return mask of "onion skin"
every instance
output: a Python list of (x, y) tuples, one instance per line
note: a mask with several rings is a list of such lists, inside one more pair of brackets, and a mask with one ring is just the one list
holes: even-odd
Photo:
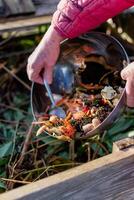
[(101, 122), (98, 118), (94, 118), (92, 121), (92, 124), (94, 128), (95, 128), (101, 124)]
[(92, 123), (88, 123), (90, 124), (87, 124), (82, 127), (84, 132), (85, 133), (86, 133), (94, 129), (94, 127)]

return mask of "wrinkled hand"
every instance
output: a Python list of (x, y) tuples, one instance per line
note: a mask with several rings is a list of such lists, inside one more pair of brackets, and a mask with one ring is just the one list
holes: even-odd
[(60, 43), (63, 39), (51, 25), (47, 32), (44, 36), (39, 44), (32, 54), (30, 56), (28, 59), (27, 71), (28, 77), (30, 80), (41, 84), (43, 83), (43, 78), (45, 78), (49, 84), (53, 81), (52, 80), (53, 68), (58, 58), (60, 51)]
[(121, 75), (122, 79), (126, 80), (127, 81), (126, 84), (126, 88), (127, 102), (127, 106), (132, 107), (134, 107), (134, 62), (132, 62), (132, 63), (127, 66), (127, 67), (122, 70)]

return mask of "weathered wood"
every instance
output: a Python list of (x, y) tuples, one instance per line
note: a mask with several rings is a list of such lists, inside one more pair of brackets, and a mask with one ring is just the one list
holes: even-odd
[(1, 21), (0, 26), (0, 33), (8, 31), (9, 33), (10, 31), (23, 30), (29, 28), (30, 28), (42, 25), (49, 24), (51, 23), (52, 16), (39, 16), (41, 17), (26, 18), (15, 20), (10, 20), (12, 21), (8, 20), (9, 21), (5, 20)]
[(0, 195), (0, 199), (5, 200), (12, 200), (16, 199), (25, 200), (91, 200), (134, 200), (134, 152), (131, 148), (130, 150), (117, 152), (91, 162), (89, 162), (80, 166), (53, 176), (44, 179), (20, 188), (14, 190), (6, 193), (2, 195)]
[(50, 4), (48, 5), (57, 3), (61, 0), (46, 0), (48, 1), (44, 0), (32, 0), (35, 5)]
[(134, 137), (130, 137), (132, 138), (125, 138), (120, 140), (113, 143), (113, 152), (117, 152), (121, 150), (126, 150), (126, 148), (132, 148), (134, 151)]
[[(32, 2), (37, 2), (33, 5), (35, 5), (35, 10), (36, 10), (35, 14), (26, 16), (12, 17), (14, 16), (7, 18), (0, 18), (0, 33), (8, 31), (9, 32), (15, 31), (18, 30), (25, 30), (25, 29), (34, 27), (39, 26), (45, 24), (50, 24), (51, 22), (53, 12), (55, 11), (59, 0), (47, 0), (49, 1), (44, 0), (40, 1), (39, 0), (35, 1)], [(28, 8), (27, 3), (28, 5), (30, 1), (22, 0), (14, 0), (14, 2), (16, 2), (20, 1), (19, 7), (16, 8), (11, 0), (7, 0), (5, 1), (9, 3), (9, 7), (14, 10), (12, 11), (15, 13), (19, 12), (15, 9), (20, 9), (20, 13), (22, 10), (27, 11)]]
[(16, 15), (20, 14), (31, 13), (35, 12), (35, 8), (33, 4), (32, 0), (4, 0), (5, 4), (7, 8), (7, 15)]
[(56, 10), (57, 4), (58, 4), (60, 0), (27, 0), (0, 0), (0, 15), (4, 17), (8, 16), (8, 17), (19, 15), (23, 15), (28, 14), (35, 13), (36, 16), (47, 15), (54, 14), (52, 13)]
[(4, 11), (5, 11), (4, 5), (2, 0), (0, 0), (0, 16), (3, 16), (4, 15)]
[(57, 3), (58, 4), (60, 0), (49, 0), (45, 1), (47, 0), (43, 0), (41, 1), (37, 0), (34, 2), (36, 2), (35, 6), (36, 4), (36, 15), (41, 16), (39, 15), (44, 15), (53, 14), (57, 7)]

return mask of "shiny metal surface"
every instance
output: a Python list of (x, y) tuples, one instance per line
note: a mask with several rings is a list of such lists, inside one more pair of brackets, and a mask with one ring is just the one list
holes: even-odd
[(56, 103), (54, 99), (53, 94), (49, 85), (45, 79), (44, 81), (44, 85), (47, 92), (47, 94), (51, 102), (52, 107), (51, 105), (52, 109), (53, 108), (49, 113), (50, 114), (55, 115), (61, 118), (65, 118), (66, 116), (66, 114), (62, 107), (56, 107)]
[[(57, 63), (54, 68), (54, 73), (53, 82), (51, 86), (51, 90), (54, 95), (58, 95), (69, 94), (72, 92), (74, 87), (78, 86), (80, 82), (89, 83), (93, 82), (97, 83), (104, 74), (104, 71), (100, 71), (101, 67), (103, 67), (103, 70), (116, 70), (121, 71), (129, 62), (128, 57), (124, 49), (120, 43), (114, 38), (98, 32), (93, 32), (86, 34), (81, 37), (70, 40), (67, 40), (61, 44), (61, 54), (59, 58)], [(44, 86), (36, 83), (33, 83), (31, 91), (31, 105), (34, 118), (36, 121), (36, 116), (37, 116), (47, 111), (48, 106), (51, 104), (49, 97), (46, 95), (46, 91), (44, 88)], [(85, 136), (80, 137), (79, 139), (87, 138), (96, 134), (100, 133), (105, 130), (108, 126), (112, 124), (114, 120), (118, 117), (125, 104), (125, 89), (117, 105), (106, 119), (95, 129)], [(79, 61), (82, 57), (87, 58), (87, 65), (86, 69), (80, 67)], [(78, 72), (82, 69), (82, 73)]]

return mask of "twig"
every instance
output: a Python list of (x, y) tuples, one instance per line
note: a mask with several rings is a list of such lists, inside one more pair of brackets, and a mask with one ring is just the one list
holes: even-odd
[[(45, 167), (47, 167), (46, 163), (44, 159), (41, 159), (43, 164), (44, 164)], [(45, 170), (47, 176), (49, 176), (48, 170), (46, 168), (46, 172)]]
[(12, 179), (0, 178), (1, 180), (15, 183), (28, 184), (32, 182), (24, 181), (16, 180)]
[(6, 107), (4, 108), (10, 109), (16, 111), (23, 112), (24, 114), (28, 114), (31, 115), (29, 113), (21, 109), (16, 108), (10, 105), (5, 105), (7, 104), (0, 103), (0, 107)]
[(15, 74), (10, 70), (2, 63), (0, 64), (0, 68), (2, 68), (14, 78), (22, 84), (26, 89), (31, 90), (30, 86), (27, 84), (22, 80)]
[(98, 144), (98, 147), (94, 153), (92, 159), (93, 161), (96, 157), (96, 156), (100, 149), (101, 147), (105, 152), (107, 156), (109, 154), (109, 152), (106, 148), (101, 142), (102, 141), (96, 141), (98, 140), (94, 141)]
[(31, 48), (27, 50), (16, 51), (8, 53), (3, 54), (5, 55), (1, 54), (0, 56), (0, 60), (1, 59), (5, 58), (3, 59), (7, 58), (11, 58), (10, 57), (23, 55), (30, 54), (32, 52), (34, 52), (32, 51), (36, 48)]
[(17, 125), (16, 126), (16, 127), (13, 140), (13, 146), (11, 155), (9, 160), (8, 165), (9, 166), (12, 160), (15, 148), (16, 137), (18, 128), (19, 126), (19, 121)]
[[(35, 144), (37, 145), (35, 149), (35, 152), (33, 154), (33, 159), (35, 164), (35, 168), (38, 168), (37, 159), (38, 151), (37, 146), (39, 145)], [(38, 143), (38, 142), (37, 141), (37, 143)]]
[(88, 163), (91, 159), (91, 149), (90, 144), (91, 143), (87, 142), (82, 146), (85, 147), (87, 148), (88, 159)]
[(18, 161), (18, 165), (19, 167), (22, 163), (24, 159), (25, 155), (26, 152), (29, 146), (32, 134), (33, 127), (34, 127), (32, 123), (31, 125), (27, 134), (26, 133), (26, 138), (24, 144), (20, 157)]
[[(8, 120), (0, 119), (0, 122), (4, 123), (11, 124), (15, 125), (18, 124), (18, 121), (12, 121)], [(19, 122), (19, 124), (23, 125), (27, 125), (27, 123), (25, 122)]]
[(101, 142), (97, 141), (95, 142), (104, 150), (107, 155), (109, 154), (109, 152), (106, 148)]
[[(26, 65), (26, 61), (22, 62), (24, 63), (19, 64), (19, 67), (17, 66), (12, 69), (12, 72), (15, 74), (19, 73)], [(7, 73), (3, 74), (0, 80), (0, 84), (1, 86), (4, 85), (4, 82), (6, 86), (7, 84), (8, 79), (9, 81), (9, 75), (10, 74)], [(11, 85), (12, 84), (8, 84), (8, 88), (9, 92), (11, 90), (9, 89)], [(2, 64), (6, 65), (6, 61), (5, 63)]]
[(43, 171), (37, 178), (33, 180), (33, 182), (37, 181), (40, 177), (48, 171), (48, 169), (47, 169)]
[(29, 177), (33, 174), (31, 173), (29, 173), (23, 180), (25, 181), (29, 178), (31, 178)]
[[(39, 149), (44, 147), (45, 146), (58, 142), (58, 140), (56, 141), (52, 141), (38, 146), (37, 148)], [(25, 155), (26, 155), (36, 150), (34, 149), (32, 149), (30, 150), (26, 152), (25, 151)], [(34, 142), (33, 141), (33, 143), (34, 143)]]
[(46, 137), (42, 137), (35, 139), (37, 140), (32, 141), (33, 144), (37, 142), (41, 141), (45, 139), (50, 138), (50, 136), (44, 136)]
[(69, 144), (69, 157), (71, 160), (72, 161), (76, 160), (75, 159), (75, 143), (73, 139)]
[(55, 165), (51, 165), (47, 167), (43, 167), (36, 169), (29, 170), (27, 171), (21, 172), (15, 177), (17, 177), (23, 174), (24, 175), (29, 173), (33, 173), (39, 171), (48, 169), (46, 170), (49, 170), (51, 168), (55, 168), (59, 167), (70, 166), (72, 167), (72, 165), (77, 166), (81, 165), (83, 163), (76, 163), (70, 162), (72, 163), (64, 163)]
[(10, 41), (10, 40), (16, 36), (16, 31), (15, 31), (11, 33), (10, 33), (9, 37), (4, 40), (1, 42), (0, 43), (0, 47), (4, 45)]

